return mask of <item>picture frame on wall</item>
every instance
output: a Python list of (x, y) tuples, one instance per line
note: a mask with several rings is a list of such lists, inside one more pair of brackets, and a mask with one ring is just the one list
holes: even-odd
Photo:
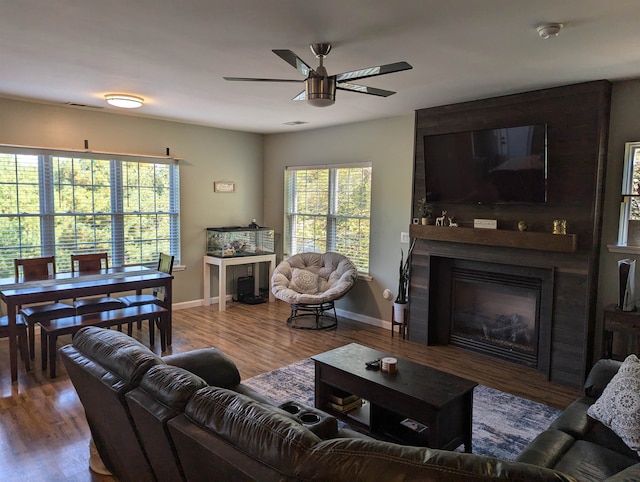
[(217, 193), (234, 193), (235, 191), (235, 182), (229, 181), (214, 181), (214, 192)]

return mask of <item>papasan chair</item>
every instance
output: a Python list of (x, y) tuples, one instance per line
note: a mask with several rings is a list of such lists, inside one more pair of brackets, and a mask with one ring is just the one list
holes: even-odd
[(337, 315), (335, 310), (334, 301), (345, 295), (353, 286), (357, 278), (357, 268), (346, 256), (332, 252), (323, 253), (307, 252), (294, 255), (283, 261), (276, 267), (272, 276), (272, 291), (275, 297), (291, 305), (291, 313), (287, 321), (287, 325), (293, 328), (308, 329), (329, 329), (337, 327)]

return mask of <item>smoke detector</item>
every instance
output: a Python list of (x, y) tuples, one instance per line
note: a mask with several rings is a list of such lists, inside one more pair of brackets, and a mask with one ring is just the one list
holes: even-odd
[(558, 36), (560, 31), (563, 27), (563, 23), (551, 23), (547, 24), (543, 24), (537, 27), (537, 31), (540, 37), (544, 39), (549, 39), (549, 38)]

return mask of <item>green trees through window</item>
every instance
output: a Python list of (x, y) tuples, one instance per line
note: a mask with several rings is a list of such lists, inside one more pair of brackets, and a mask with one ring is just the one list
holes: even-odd
[(179, 258), (179, 185), (178, 168), (175, 161), (165, 160), (150, 162), (146, 159), (106, 159), (44, 153), (0, 153), (0, 277), (13, 276), (13, 258), (55, 255), (58, 271), (70, 271), (70, 255), (76, 253), (108, 252), (111, 266), (156, 263), (159, 252), (169, 253)]

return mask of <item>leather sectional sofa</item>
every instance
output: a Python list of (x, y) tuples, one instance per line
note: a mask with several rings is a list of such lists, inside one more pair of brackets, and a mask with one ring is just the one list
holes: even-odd
[(209, 481), (213, 480), (304, 481), (478, 481), (495, 480), (536, 481), (574, 481), (593, 480), (613, 482), (640, 480), (640, 464), (637, 455), (615, 440), (616, 435), (586, 417), (586, 408), (606, 384), (606, 377), (616, 372), (612, 363), (590, 376), (585, 397), (575, 402), (513, 462), (471, 454), (400, 445), (377, 440), (339, 426), (335, 418), (317, 409), (293, 401), (278, 405), (241, 383), (240, 376), (233, 362), (214, 348), (160, 358), (140, 343), (120, 332), (93, 327), (79, 330), (71, 344), (60, 348), (60, 354), (85, 410), (86, 417), (98, 451), (106, 465), (120, 481)]

